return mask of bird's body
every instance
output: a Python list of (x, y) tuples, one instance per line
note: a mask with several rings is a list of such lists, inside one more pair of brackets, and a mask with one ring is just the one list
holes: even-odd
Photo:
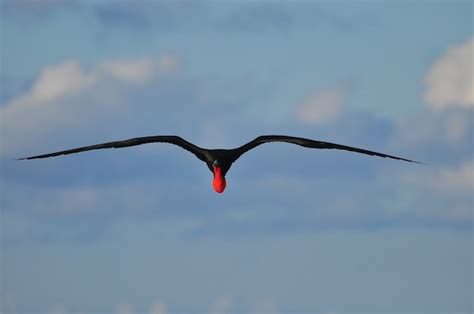
[(178, 136), (172, 135), (159, 135), (157, 136), (151, 136), (135, 138), (121, 141), (110, 142), (66, 150), (40, 155), (22, 158), (19, 160), (45, 158), (82, 152), (92, 150), (111, 148), (120, 148), (145, 144), (150, 143), (167, 143), (177, 145), (192, 153), (199, 159), (205, 163), (214, 175), (213, 186), (216, 192), (222, 193), (226, 186), (225, 176), (235, 161), (246, 152), (262, 144), (270, 142), (285, 142), (309, 148), (328, 149), (336, 149), (350, 151), (368, 155), (405, 161), (409, 162), (420, 163), (415, 161), (403, 158), (363, 149), (349, 146), (297, 137), (282, 135), (262, 135), (247, 143), (237, 148), (231, 149), (208, 149), (199, 147), (189, 142)]

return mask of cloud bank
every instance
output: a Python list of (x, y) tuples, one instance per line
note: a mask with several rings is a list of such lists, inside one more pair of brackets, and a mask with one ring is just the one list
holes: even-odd
[(321, 125), (322, 124), (327, 124), (333, 121), (341, 115), (345, 108), (344, 107), (348, 97), (348, 92), (349, 92), (347, 84), (340, 84), (317, 92), (306, 99), (302, 104), (298, 106), (296, 115), (299, 120), (306, 123)]
[[(53, 167), (47, 162), (42, 163), (47, 175), (57, 185), (39, 187), (35, 177), (46, 178), (40, 174), (32, 178), (28, 171), (39, 172), (34, 163), (16, 165), (10, 169), (8, 190), (11, 195), (30, 194), (30, 204), (22, 198), (10, 198), (7, 203), (10, 212), (29, 210), (31, 217), (80, 218), (101, 217), (99, 225), (116, 215), (136, 214), (140, 217), (158, 217), (178, 221), (185, 218), (195, 222), (194, 227), (180, 229), (183, 234), (235, 234), (242, 230), (257, 232), (285, 231), (296, 225), (301, 229), (367, 227), (421, 220), (413, 208), (415, 203), (407, 203), (394, 214), (389, 198), (370, 198), (374, 194), (383, 195), (392, 191), (397, 198), (410, 189), (418, 196), (426, 196), (427, 187), (436, 193), (439, 204), (455, 203), (461, 214), (443, 216), (442, 221), (447, 225), (465, 225), (473, 220), (465, 212), (472, 166), (468, 143), (472, 127), (466, 107), (447, 108), (441, 113), (435, 110), (404, 118), (397, 123), (380, 119), (367, 112), (352, 112), (347, 107), (350, 85), (335, 82), (330, 88), (318, 91), (301, 103), (297, 103), (281, 127), (275, 122), (265, 122), (271, 133), (281, 128), (286, 133), (310, 137), (319, 133), (318, 138), (385, 152), (429, 163), (435, 161), (439, 166), (425, 173), (410, 165), (343, 152), (327, 151), (304, 151), (299, 147), (268, 144), (241, 159), (229, 175), (229, 183), (236, 186), (224, 196), (233, 206), (225, 212), (213, 213), (212, 219), (201, 221), (200, 216), (219, 204), (209, 193), (209, 172), (191, 156), (180, 152), (177, 159), (166, 156), (175, 148), (150, 146), (135, 149), (135, 158), (123, 158), (132, 151), (113, 152), (119, 158), (79, 159), (55, 159), (54, 164), (62, 163), (63, 167)], [(76, 61), (68, 61), (47, 67), (41, 72), (27, 91), (11, 99), (2, 109), (9, 149), (23, 152), (29, 144), (53, 139), (56, 148), (63, 137), (75, 143), (82, 133), (109, 127), (117, 140), (124, 136), (143, 136), (144, 124), (155, 133), (184, 131), (202, 140), (205, 146), (217, 144), (236, 145), (263, 132), (260, 119), (248, 119), (249, 104), (263, 96), (241, 85), (239, 80), (224, 81), (178, 76), (175, 81), (167, 81), (183, 70), (183, 61), (174, 55), (163, 55), (157, 58), (145, 57), (122, 60), (107, 60), (87, 69)], [(424, 221), (439, 220), (436, 211), (423, 212)], [(191, 207), (201, 203), (209, 204), (199, 209), (199, 216)], [(140, 167), (136, 163), (136, 150), (147, 153), (140, 155)], [(385, 169), (399, 169), (379, 175), (382, 163)], [(315, 190), (318, 196), (314, 201), (308, 201), (306, 195), (313, 195)], [(181, 190), (186, 196), (168, 194), (173, 190)], [(299, 215), (294, 215), (287, 210), (299, 207)], [(408, 169), (415, 174), (410, 177), (402, 169)], [(91, 144), (92, 132), (84, 144)], [(345, 198), (334, 197), (343, 191)], [(252, 204), (261, 204), (258, 212)], [(165, 210), (170, 207), (175, 208), (171, 214)]]
[(425, 78), (426, 90), (424, 97), (426, 103), (432, 108), (436, 110), (440, 110), (452, 106), (459, 106), (467, 108), (474, 108), (474, 80), (473, 76), (474, 63), (473, 59), (474, 51), (474, 38), (470, 38), (467, 42), (450, 48), (437, 60), (434, 63), (429, 70)]
[(94, 121), (103, 117), (111, 117), (124, 114), (124, 110), (133, 104), (124, 100), (123, 96), (132, 90), (146, 84), (155, 83), (172, 76), (180, 71), (182, 67), (181, 59), (173, 55), (166, 54), (156, 58), (150, 57), (143, 57), (132, 59), (105, 61), (89, 69), (85, 68), (76, 60), (68, 60), (55, 65), (47, 66), (41, 71), (28, 90), (10, 100), (0, 108), (0, 113), (4, 126), (3, 135), (6, 140), (5, 150), (11, 153), (23, 147), (52, 132), (70, 127), (84, 127), (84, 123)]

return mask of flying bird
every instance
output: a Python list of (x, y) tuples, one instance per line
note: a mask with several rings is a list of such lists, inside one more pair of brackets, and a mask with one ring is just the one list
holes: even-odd
[(298, 137), (282, 135), (262, 135), (247, 143), (237, 148), (231, 149), (207, 149), (199, 147), (189, 142), (178, 136), (172, 135), (160, 135), (156, 136), (151, 136), (134, 138), (126, 140), (110, 142), (76, 148), (35, 156), (21, 158), (18, 160), (26, 160), (46, 158), (77, 153), (92, 150), (112, 148), (120, 148), (134, 146), (151, 143), (167, 143), (176, 145), (194, 154), (197, 158), (206, 163), (207, 166), (214, 175), (213, 183), (213, 187), (216, 192), (221, 193), (226, 189), (226, 181), (225, 176), (234, 162), (241, 156), (250, 150), (262, 144), (272, 142), (282, 142), (294, 144), (308, 148), (325, 149), (335, 149), (349, 151), (368, 155), (405, 161), (415, 163), (421, 163), (416, 161), (359, 148), (321, 141)]

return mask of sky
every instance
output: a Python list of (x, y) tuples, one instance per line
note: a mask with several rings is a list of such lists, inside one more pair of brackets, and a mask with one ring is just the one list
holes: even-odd
[[(1, 252), (0, 259), (0, 308), (3, 313), (148, 313), (351, 313), (355, 312), (428, 313), (469, 313), (473, 311), (474, 99), (473, 63), (474, 47), (473, 1), (228, 1), (54, 1), (2, 0), (0, 20), (0, 161)], [(234, 148), (262, 134), (286, 134), (360, 147), (420, 161), (421, 165), (334, 150), (312, 150), (282, 143), (264, 144), (244, 155), (227, 174), (227, 190), (221, 195), (212, 190), (212, 174), (202, 162), (176, 145), (152, 144), (130, 148), (96, 151), (42, 160), (20, 161), (16, 158), (115, 140), (158, 134), (177, 134), (199, 146), (209, 148)]]

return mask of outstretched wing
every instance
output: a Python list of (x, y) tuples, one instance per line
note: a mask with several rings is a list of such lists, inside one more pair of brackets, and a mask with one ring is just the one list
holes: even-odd
[(416, 163), (421, 163), (419, 162), (399, 157), (389, 155), (377, 152), (354, 147), (347, 146), (328, 142), (320, 141), (313, 140), (304, 138), (281, 135), (263, 135), (238, 148), (232, 150), (234, 154), (234, 161), (238, 159), (241, 155), (254, 148), (262, 144), (272, 142), (284, 142), (294, 144), (305, 147), (309, 148), (326, 149), (336, 149), (350, 151), (368, 155), (394, 159), (399, 160)]
[(203, 161), (206, 161), (206, 150), (199, 147), (189, 142), (178, 136), (170, 135), (165, 135), (161, 136), (151, 136), (134, 138), (126, 140), (110, 142), (76, 148), (40, 155), (28, 157), (18, 159), (21, 160), (25, 160), (45, 158), (71, 154), (87, 151), (94, 150), (112, 148), (120, 148), (134, 146), (151, 143), (170, 143), (179, 146), (192, 153), (198, 158)]

